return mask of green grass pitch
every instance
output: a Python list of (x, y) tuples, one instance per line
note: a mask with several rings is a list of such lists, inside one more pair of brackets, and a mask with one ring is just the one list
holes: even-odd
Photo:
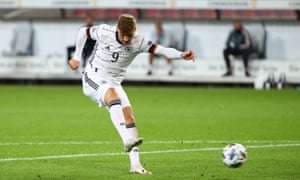
[[(300, 92), (291, 90), (279, 91), (275, 90), (265, 91), (256, 91), (252, 89), (226, 88), (174, 87), (160, 87), (124, 86), (132, 103), (140, 136), (145, 138), (145, 142), (140, 149), (142, 162), (145, 168), (153, 172), (153, 175), (144, 175), (129, 174), (129, 160), (127, 155), (122, 152), (122, 145), (119, 137), (110, 120), (105, 108), (99, 109), (96, 104), (83, 95), (80, 86), (12, 86), (0, 85), (0, 179), (131, 179), (226, 179), (300, 179)], [(241, 143), (246, 147), (249, 156), (248, 160), (241, 168), (233, 169), (228, 168), (222, 164), (221, 157), (222, 148), (227, 144), (233, 142)]]

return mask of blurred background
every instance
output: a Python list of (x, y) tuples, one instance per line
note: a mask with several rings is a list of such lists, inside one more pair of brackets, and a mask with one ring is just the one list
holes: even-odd
[[(196, 55), (196, 63), (174, 60), (172, 64), (172, 74), (167, 74), (168, 66), (163, 57), (157, 57), (153, 64), (152, 75), (147, 74), (149, 67), (149, 54), (145, 53), (138, 56), (128, 70), (125, 82), (130, 83), (183, 83), (213, 85), (242, 85), (255, 87), (261, 89), (266, 81), (286, 81), (292, 86), (300, 86), (300, 0), (294, 0), (155, 0), (149, 1), (141, 0), (6, 0), (0, 0), (0, 83), (10, 83), (21, 82), (27, 84), (54, 82), (59, 83), (79, 83), (81, 72), (70, 70), (67, 63), (72, 53), (78, 29), (85, 24), (85, 17), (92, 17), (94, 25), (105, 23), (114, 25), (119, 15), (123, 13), (130, 13), (136, 17), (138, 24), (137, 31), (151, 40), (157, 20), (161, 22), (165, 32), (169, 38), (168, 45), (181, 50), (192, 49)], [(222, 77), (226, 70), (223, 53), (229, 33), (233, 28), (234, 20), (240, 20), (249, 33), (251, 38), (252, 46), (254, 50), (250, 57), (249, 64), (250, 77), (245, 77), (242, 57), (237, 56), (231, 57), (234, 71), (233, 75), (229, 77)]]

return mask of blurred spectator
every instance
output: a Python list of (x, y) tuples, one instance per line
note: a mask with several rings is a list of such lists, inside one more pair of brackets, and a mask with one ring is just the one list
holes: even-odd
[[(84, 46), (82, 53), (82, 60), (83, 58), (82, 67), (84, 68), (88, 59), (92, 53), (93, 50), (95, 45), (96, 41), (91, 39), (92, 38), (87, 38), (87, 39)], [(75, 46), (76, 45), (67, 47), (67, 57), (69, 61), (72, 57), (72, 56), (75, 51)], [(89, 15), (85, 17), (85, 25), (83, 26), (89, 27), (93, 26), (93, 20), (92, 16), (89, 16)]]
[[(153, 40), (153, 42), (167, 47), (171, 47), (170, 38), (170, 34), (164, 29), (161, 21), (157, 21), (155, 24), (155, 31), (152, 32), (151, 36), (151, 40)], [(161, 57), (161, 56), (151, 53), (149, 56), (149, 68), (147, 74), (148, 75), (152, 75), (153, 69), (153, 64), (154, 58), (156, 58)], [(166, 60), (168, 65), (168, 74), (171, 75), (173, 74), (173, 67), (172, 60), (168, 58), (165, 57)]]
[(230, 33), (226, 42), (226, 47), (223, 52), (224, 58), (226, 64), (227, 72), (222, 76), (232, 76), (233, 72), (233, 70), (229, 57), (230, 55), (237, 56), (242, 56), (245, 69), (245, 76), (249, 77), (250, 75), (248, 62), (250, 54), (251, 54), (251, 40), (250, 35), (246, 29), (243, 26), (241, 21), (238, 20), (234, 22), (234, 28)]
[(35, 34), (34, 29), (32, 24), (32, 20), (27, 21), (29, 22), (22, 22), (14, 29), (13, 34), (13, 38), (11, 42), (11, 55), (22, 56), (30, 56), (34, 55), (34, 38)]

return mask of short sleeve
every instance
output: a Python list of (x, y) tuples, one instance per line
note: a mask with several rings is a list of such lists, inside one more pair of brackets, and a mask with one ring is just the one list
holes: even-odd
[(94, 26), (90, 27), (89, 32), (90, 38), (94, 40), (97, 40), (99, 36), (100, 30), (102, 29), (102, 25), (98, 25), (100, 26)]

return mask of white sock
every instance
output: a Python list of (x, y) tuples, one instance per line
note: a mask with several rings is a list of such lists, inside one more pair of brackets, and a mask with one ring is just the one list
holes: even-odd
[(133, 124), (127, 124), (126, 126), (126, 130), (129, 136), (135, 138), (139, 137), (138, 136), (138, 132), (137, 129), (135, 125), (135, 123), (131, 123)]
[(123, 144), (129, 139), (129, 136), (126, 129), (125, 125), (124, 114), (123, 116), (122, 106), (119, 104), (115, 104), (117, 105), (112, 105), (109, 110), (110, 116), (112, 121), (120, 136), (122, 140)]
[(130, 152), (129, 154), (130, 162), (131, 167), (139, 166), (141, 165), (140, 160), (139, 153), (139, 149), (138, 147), (134, 147)]
[[(129, 155), (131, 167), (139, 166), (141, 165), (139, 155), (139, 149), (138, 147), (135, 147), (130, 151)], [(127, 133), (132, 137), (136, 137), (134, 138), (138, 137), (138, 132), (136, 126), (135, 128), (135, 123), (130, 124), (126, 125)]]

